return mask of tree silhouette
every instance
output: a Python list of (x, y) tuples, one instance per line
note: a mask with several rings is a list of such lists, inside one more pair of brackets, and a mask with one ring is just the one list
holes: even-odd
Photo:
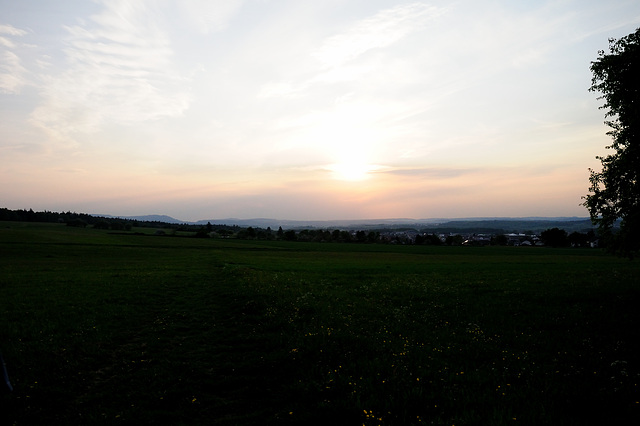
[[(590, 169), (590, 193), (585, 198), (584, 205), (588, 208), (592, 220), (598, 227), (600, 231), (611, 243), (610, 248), (630, 257), (640, 249), (640, 49), (640, 27), (635, 32), (618, 40), (609, 39), (609, 52), (600, 51), (597, 61), (592, 62), (590, 68), (593, 75), (590, 91), (600, 92), (605, 102), (601, 108), (607, 109), (605, 116), (612, 119), (604, 122), (612, 129), (606, 134), (612, 137), (613, 143), (607, 147), (615, 152), (604, 157), (598, 156), (603, 168), (598, 172)], [(620, 219), (620, 230), (616, 235), (612, 232), (614, 225)]]

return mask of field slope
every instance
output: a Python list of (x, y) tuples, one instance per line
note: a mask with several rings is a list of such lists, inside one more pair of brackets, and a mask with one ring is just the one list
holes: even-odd
[(279, 424), (453, 425), (636, 424), (640, 419), (640, 280), (638, 263), (604, 255), (601, 251), (514, 247), (439, 247), (220, 240), (128, 234), (50, 224), (0, 223), (0, 345), (14, 392), (0, 391), (1, 424), (205, 424), (228, 425)]

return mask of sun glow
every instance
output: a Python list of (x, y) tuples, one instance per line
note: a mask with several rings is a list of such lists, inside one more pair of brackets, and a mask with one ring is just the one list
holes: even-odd
[(331, 172), (331, 176), (334, 180), (355, 182), (369, 179), (378, 167), (373, 164), (376, 160), (379, 147), (384, 131), (377, 122), (380, 112), (374, 107), (357, 102), (352, 104), (347, 97), (338, 101), (334, 110), (329, 113), (313, 117), (314, 124), (308, 134), (309, 145), (317, 147), (330, 162), (325, 168)]
[(330, 165), (329, 168), (332, 172), (335, 179), (346, 181), (361, 181), (369, 178), (372, 171), (376, 168), (366, 163), (355, 161), (348, 161)]

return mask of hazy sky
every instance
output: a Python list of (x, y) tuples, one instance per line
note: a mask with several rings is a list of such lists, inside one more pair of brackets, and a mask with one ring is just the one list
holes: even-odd
[(580, 198), (588, 192), (588, 167), (596, 168), (610, 141), (597, 93), (587, 92), (591, 82), (590, 63), (612, 38), (627, 35), (640, 26), (640, 8), (637, 0), (480, 1), (286, 0), (102, 0), (0, 0), (0, 207), (122, 215), (167, 214), (183, 220), (266, 217), (285, 219), (326, 219), (515, 216), (588, 216)]

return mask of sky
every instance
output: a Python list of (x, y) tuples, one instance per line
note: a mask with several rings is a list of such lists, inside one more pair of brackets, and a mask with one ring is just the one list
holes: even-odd
[(581, 197), (588, 193), (589, 168), (600, 169), (596, 155), (606, 155), (610, 142), (598, 93), (589, 92), (591, 77), (589, 66), (608, 45), (608, 39), (624, 37), (640, 26), (638, 0), (479, 1), (301, 0), (0, 0), (0, 207), (127, 216), (163, 213), (185, 221), (231, 218), (269, 218), (297, 220), (557, 216), (588, 216)]

